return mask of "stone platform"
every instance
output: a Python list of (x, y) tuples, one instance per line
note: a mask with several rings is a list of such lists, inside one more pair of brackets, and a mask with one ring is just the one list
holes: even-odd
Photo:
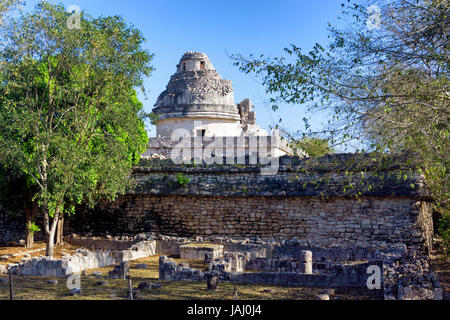
[(212, 260), (219, 259), (223, 258), (224, 252), (224, 245), (212, 244), (192, 243), (190, 244), (180, 246), (180, 255), (181, 259), (192, 260)]

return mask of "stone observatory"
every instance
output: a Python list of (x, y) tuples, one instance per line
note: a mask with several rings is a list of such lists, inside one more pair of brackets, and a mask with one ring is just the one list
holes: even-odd
[(170, 137), (174, 130), (182, 128), (187, 130), (194, 136), (237, 136), (250, 135), (267, 136), (268, 132), (259, 128), (255, 121), (254, 107), (250, 100), (246, 99), (237, 105), (234, 101), (234, 93), (231, 81), (223, 79), (213, 66), (206, 54), (198, 52), (185, 52), (177, 66), (176, 74), (172, 75), (165, 91), (161, 93), (156, 102), (153, 112), (158, 115), (157, 130), (157, 137)]
[(239, 103), (235, 103), (232, 82), (223, 78), (216, 70), (206, 54), (199, 52), (187, 51), (176, 66), (176, 72), (171, 77), (165, 91), (160, 94), (154, 106), (153, 113), (157, 116), (156, 129), (156, 138), (150, 138), (149, 148), (143, 156), (144, 158), (169, 157), (172, 149), (179, 139), (180, 135), (195, 138), (202, 137), (209, 141), (219, 138), (244, 137), (243, 146), (237, 149), (245, 149), (248, 156), (249, 144), (253, 143), (247, 138), (255, 136), (257, 145), (261, 140), (267, 140), (272, 152), (272, 156), (293, 155), (293, 152), (284, 141), (278, 140), (275, 147), (273, 136), (257, 125), (255, 117), (254, 106), (248, 98)]

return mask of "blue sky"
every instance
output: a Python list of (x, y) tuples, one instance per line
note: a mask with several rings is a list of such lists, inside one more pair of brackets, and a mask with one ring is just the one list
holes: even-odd
[[(58, 1), (50, 0), (51, 3), (62, 3), (67, 7), (75, 4), (92, 16), (121, 15), (129, 23), (141, 30), (147, 40), (145, 47), (155, 55), (153, 65), (156, 69), (151, 77), (146, 80), (147, 100), (141, 95), (141, 99), (147, 111), (151, 111), (158, 95), (163, 91), (179, 60), (185, 51), (200, 51), (206, 53), (222, 77), (233, 82), (236, 103), (248, 97), (255, 103), (256, 118), (259, 125), (267, 129), (281, 117), (283, 126), (291, 130), (297, 130), (303, 128), (304, 107), (300, 106), (285, 105), (275, 112), (271, 110), (265, 90), (254, 76), (241, 73), (232, 63), (228, 55), (233, 54), (263, 54), (273, 57), (283, 55), (283, 48), (292, 43), (305, 50), (311, 49), (316, 42), (323, 44), (328, 42), (327, 23), (337, 24), (342, 0), (271, 0), (208, 0), (185, 1), (103, 0), (66, 0)], [(318, 128), (329, 119), (324, 114), (315, 114), (312, 123), (314, 128)], [(27, 0), (27, 9), (31, 8), (39, 1)], [(150, 127), (150, 137), (155, 134), (154, 128)]]

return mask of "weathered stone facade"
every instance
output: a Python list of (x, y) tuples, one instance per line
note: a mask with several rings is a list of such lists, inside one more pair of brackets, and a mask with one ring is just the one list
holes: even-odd
[[(176, 140), (182, 137), (253, 137), (257, 136), (270, 138), (268, 131), (262, 129), (257, 125), (255, 117), (254, 106), (248, 98), (236, 105), (234, 101), (234, 93), (231, 81), (223, 79), (214, 68), (206, 54), (198, 52), (185, 52), (178, 65), (176, 73), (172, 75), (166, 88), (158, 97), (153, 112), (157, 117), (156, 122), (156, 138), (150, 139), (149, 148), (143, 157), (170, 157), (171, 139)], [(293, 151), (284, 144), (272, 152), (279, 156), (287, 154), (292, 155)]]
[[(173, 141), (169, 138), (150, 138), (147, 150), (142, 156), (142, 159), (161, 159), (163, 160), (181, 158), (187, 160), (195, 159), (195, 163), (200, 163), (206, 159), (217, 163), (220, 159), (224, 165), (227, 159), (231, 153), (231, 160), (237, 158), (237, 164), (245, 164), (246, 158), (248, 162), (253, 160), (253, 164), (258, 164), (259, 158), (266, 157), (279, 157), (286, 154), (293, 155), (293, 152), (286, 142), (278, 136), (273, 136), (233, 137), (229, 136), (225, 137), (191, 137)], [(299, 149), (296, 152), (303, 156), (307, 155)], [(250, 155), (254, 156), (248, 159)]]
[(177, 66), (177, 72), (172, 75), (166, 88), (160, 95), (157, 100), (153, 111), (159, 118), (156, 125), (158, 137), (171, 137), (175, 130), (183, 129), (193, 136), (237, 136), (250, 134), (255, 135), (268, 135), (267, 131), (260, 129), (254, 121), (254, 114), (250, 101), (245, 100), (241, 103), (247, 108), (238, 107), (234, 101), (234, 94), (231, 81), (223, 79), (214, 68), (206, 54), (198, 52), (186, 52)]
[[(216, 167), (147, 166), (135, 169), (136, 184), (133, 189), (113, 203), (103, 202), (91, 213), (77, 214), (67, 227), (73, 232), (97, 234), (133, 234), (152, 231), (170, 235), (196, 236), (222, 235), (227, 236), (247, 236), (296, 238), (311, 241), (319, 245), (338, 245), (343, 246), (360, 245), (377, 247), (388, 244), (405, 243), (408, 247), (430, 249), (433, 231), (432, 220), (423, 182), (419, 176), (398, 180), (397, 176), (384, 179), (380, 188), (366, 188), (371, 178), (355, 180), (353, 193), (360, 194), (357, 199), (344, 192), (347, 176), (339, 170), (316, 166), (316, 170), (301, 174), (297, 167), (281, 166), (277, 175), (265, 177), (257, 172), (261, 169), (255, 166), (245, 167), (228, 166)], [(176, 178), (180, 174), (189, 179), (189, 183), (181, 186)]]
[[(146, 231), (153, 231), (171, 235), (195, 235), (204, 236), (213, 235), (276, 237), (298, 238), (322, 243), (344, 245), (374, 243), (392, 243), (403, 242), (412, 246), (418, 246), (428, 241), (429, 221), (421, 216), (425, 203), (406, 198), (367, 198), (359, 200), (334, 198), (325, 200), (297, 197), (237, 197), (177, 196), (129, 195), (121, 198), (113, 204), (107, 204), (94, 215), (91, 223), (79, 216), (68, 226), (72, 228), (87, 227), (95, 233), (104, 231), (104, 227), (109, 223), (108, 231), (130, 234)], [(79, 232), (84, 230), (75, 229)]]

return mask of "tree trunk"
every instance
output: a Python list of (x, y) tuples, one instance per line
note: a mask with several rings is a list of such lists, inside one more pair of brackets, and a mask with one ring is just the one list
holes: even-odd
[[(54, 250), (55, 236), (56, 228), (51, 228), (49, 233), (47, 236), (46, 257), (53, 257), (54, 255)], [(55, 226), (57, 225), (55, 224), (54, 224)]]
[(26, 243), (25, 247), (28, 248), (33, 248), (34, 244), (34, 234), (29, 230), (28, 226), (28, 222), (27, 221), (26, 234)]
[(26, 242), (25, 247), (28, 248), (32, 248), (34, 244), (34, 234), (30, 229), (30, 225), (35, 222), (34, 221), (33, 213), (31, 208), (27, 208), (23, 211), (25, 212), (26, 220)]
[(52, 258), (54, 255), (54, 232), (50, 234), (47, 240), (46, 252), (46, 256)]
[(34, 232), (29, 229), (29, 226), (34, 223), (35, 223), (37, 214), (39, 210), (37, 203), (33, 202), (30, 196), (30, 207), (26, 209), (25, 208), (26, 222), (26, 248), (32, 248), (34, 245)]
[(60, 213), (56, 212), (51, 222), (51, 227), (50, 224), (50, 220), (48, 214), (48, 212), (45, 212), (46, 218), (45, 217), (46, 223), (46, 234), (47, 238), (46, 255), (48, 257), (53, 257), (54, 255), (54, 249), (55, 237), (56, 229), (59, 218), (59, 214)]
[(39, 209), (38, 205), (34, 202), (33, 202), (31, 194), (30, 196), (27, 189), (27, 192), (25, 196), (26, 202), (27, 207), (24, 210), (24, 212), (26, 220), (26, 242), (25, 247), (28, 248), (32, 248), (34, 245), (34, 231), (30, 230), (29, 226), (35, 223), (37, 214)]
[(56, 245), (62, 245), (64, 244), (63, 239), (63, 233), (64, 221), (64, 217), (62, 214), (58, 221), (57, 225), (56, 238)]

